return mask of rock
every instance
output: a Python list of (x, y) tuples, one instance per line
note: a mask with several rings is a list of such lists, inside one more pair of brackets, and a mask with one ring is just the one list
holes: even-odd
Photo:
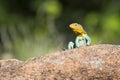
[(120, 80), (120, 45), (112, 45), (102, 44), (100, 45), (86, 46), (74, 49), (62, 51), (57, 52), (43, 56), (32, 58), (25, 61), (13, 60), (1, 60), (0, 63), (0, 80)]

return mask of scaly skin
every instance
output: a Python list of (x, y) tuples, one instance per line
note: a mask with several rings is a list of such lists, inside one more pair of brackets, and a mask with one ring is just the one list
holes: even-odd
[(75, 47), (85, 46), (86, 45), (86, 41), (85, 37), (79, 36), (77, 36), (75, 40)]
[(91, 39), (87, 34), (81, 25), (77, 23), (73, 23), (68, 26), (74, 31), (72, 32), (75, 32), (77, 36), (75, 40), (75, 47), (85, 46), (90, 45), (91, 45)]

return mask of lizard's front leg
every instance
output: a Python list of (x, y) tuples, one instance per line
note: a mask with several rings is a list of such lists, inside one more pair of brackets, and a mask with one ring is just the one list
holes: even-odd
[(86, 44), (87, 46), (91, 45), (91, 38), (86, 34), (84, 35), (82, 36), (84, 36), (86, 40)]
[(68, 44), (68, 50), (73, 49), (74, 48), (74, 44), (71, 40)]

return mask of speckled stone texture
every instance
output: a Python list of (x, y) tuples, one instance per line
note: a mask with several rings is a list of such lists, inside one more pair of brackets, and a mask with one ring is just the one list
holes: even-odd
[(114, 45), (102, 44), (100, 45), (86, 46), (70, 50), (61, 51), (53, 53), (51, 53), (45, 56), (42, 56), (29, 59), (25, 61), (11, 60), (1, 60), (0, 63), (0, 80), (120, 80), (120, 45)]

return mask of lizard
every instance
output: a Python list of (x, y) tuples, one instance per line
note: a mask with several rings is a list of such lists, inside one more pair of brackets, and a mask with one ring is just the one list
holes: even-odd
[(87, 46), (91, 45), (91, 39), (87, 34), (85, 30), (83, 29), (82, 25), (81, 25), (77, 23), (73, 23), (68, 26), (73, 30), (73, 33), (74, 31), (77, 36), (75, 40), (75, 46), (76, 48), (82, 46)]

